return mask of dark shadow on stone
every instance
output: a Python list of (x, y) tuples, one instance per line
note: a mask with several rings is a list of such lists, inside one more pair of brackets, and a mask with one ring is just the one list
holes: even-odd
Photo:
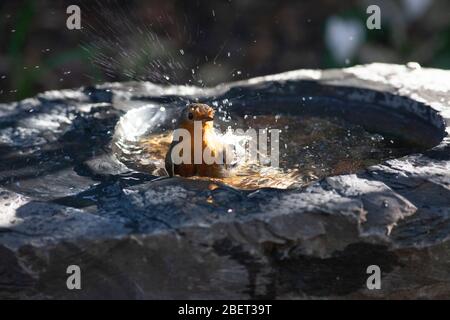
[(359, 243), (349, 245), (341, 252), (336, 252), (333, 257), (327, 258), (321, 258), (303, 255), (300, 255), (295, 258), (283, 259), (275, 252), (273, 254), (273, 263), (276, 269), (276, 281), (281, 292), (296, 292), (300, 294), (305, 294), (318, 297), (334, 295), (338, 296), (347, 295), (365, 288), (367, 279), (370, 275), (366, 273), (367, 267), (371, 265), (378, 265), (382, 272), (381, 278), (387, 273), (391, 272), (395, 267), (400, 266), (396, 255), (388, 251), (385, 246)]
[(25, 273), (19, 265), (13, 252), (3, 246), (0, 245), (0, 298), (5, 299), (10, 299), (16, 297), (23, 297), (24, 293), (30, 295), (35, 293), (34, 287), (35, 281), (30, 275)]
[[(127, 246), (127, 241), (111, 241), (102, 243), (98, 256), (87, 251), (71, 243), (62, 242), (50, 252), (48, 257), (49, 261), (44, 273), (42, 273), (36, 286), (37, 290), (52, 296), (64, 299), (133, 299), (142, 298), (138, 289), (140, 284), (136, 283), (133, 278), (136, 275), (126, 273), (116, 266), (124, 263), (111, 261), (107, 260), (108, 253), (102, 251), (109, 251), (113, 252), (117, 251), (126, 250), (126, 248), (119, 249), (118, 246)], [(67, 290), (66, 283), (68, 275), (65, 272), (69, 264), (74, 264), (80, 267), (82, 274), (82, 290)], [(27, 254), (27, 248), (23, 248), (22, 253), (33, 257), (32, 249)]]
[(427, 150), (429, 151), (424, 152), (424, 155), (432, 159), (442, 161), (446, 161), (450, 160), (450, 145), (445, 145), (447, 146), (433, 148), (432, 150)]
[[(244, 250), (240, 245), (235, 245), (228, 239), (224, 239), (213, 244), (213, 248), (218, 255), (223, 256), (228, 256), (246, 268), (248, 274), (249, 284), (246, 290), (242, 293), (247, 294), (253, 299), (273, 299), (276, 297), (275, 282), (271, 281), (265, 287), (264, 294), (259, 294), (257, 290), (257, 278), (261, 271), (264, 267), (263, 263), (251, 255), (248, 250)], [(276, 276), (272, 274), (271, 278)]]
[(158, 177), (143, 173), (137, 172), (130, 172), (129, 174), (113, 175), (109, 175), (105, 176), (92, 173), (92, 178), (100, 182), (101, 183), (95, 185), (84, 191), (72, 196), (63, 197), (52, 200), (53, 203), (76, 208), (83, 208), (94, 205), (98, 205), (104, 198), (114, 196), (107, 190), (113, 190), (115, 186), (119, 186), (120, 189), (140, 184), (157, 179)]

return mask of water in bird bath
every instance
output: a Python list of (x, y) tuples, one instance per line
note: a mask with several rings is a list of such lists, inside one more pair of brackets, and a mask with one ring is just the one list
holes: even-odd
[[(211, 179), (241, 189), (254, 189), (266, 187), (278, 188), (282, 189), (300, 187), (311, 182), (327, 176), (355, 173), (371, 165), (377, 164), (384, 160), (401, 156), (415, 151), (415, 147), (407, 144), (397, 139), (366, 131), (363, 127), (337, 117), (322, 117), (311, 115), (274, 115), (243, 116), (218, 125), (220, 131), (224, 132), (228, 125), (234, 124), (245, 130), (249, 128), (260, 129), (279, 129), (279, 167), (277, 168), (249, 161), (238, 164), (230, 176), (222, 178), (215, 178), (193, 177), (189, 179)], [(164, 166), (164, 159), (172, 140), (172, 130), (167, 130), (138, 137), (134, 143), (116, 143), (116, 154), (121, 161), (134, 169), (160, 175), (165, 175)]]

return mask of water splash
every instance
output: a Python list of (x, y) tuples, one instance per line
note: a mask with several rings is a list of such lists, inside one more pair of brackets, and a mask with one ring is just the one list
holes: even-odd
[(113, 80), (124, 80), (149, 81), (160, 84), (187, 84), (201, 86), (205, 86), (208, 82), (199, 71), (201, 65), (210, 61), (217, 68), (223, 67), (216, 63), (217, 58), (226, 52), (227, 39), (217, 49), (217, 53), (213, 57), (204, 56), (204, 61), (200, 59), (193, 60), (188, 48), (197, 43), (199, 35), (189, 30), (184, 23), (188, 22), (189, 16), (177, 17), (167, 13), (164, 8), (158, 8), (158, 12), (146, 15), (136, 12), (114, 0), (108, 2), (107, 6), (99, 1), (95, 1), (82, 10), (85, 16), (83, 31), (86, 39), (82, 44), (92, 63)]

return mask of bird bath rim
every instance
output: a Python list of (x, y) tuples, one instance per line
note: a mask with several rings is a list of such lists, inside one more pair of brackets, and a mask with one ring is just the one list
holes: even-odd
[[(113, 137), (112, 148), (117, 157), (121, 160), (121, 155), (131, 150), (124, 150), (124, 146), (136, 148), (139, 139), (148, 135), (175, 129), (175, 120), (185, 106), (193, 100), (214, 106), (219, 117), (216, 121), (224, 129), (233, 122), (248, 116), (265, 115), (337, 117), (362, 126), (370, 132), (386, 134), (390, 137), (398, 138), (401, 143), (420, 147), (420, 151), (428, 150), (438, 145), (446, 135), (444, 119), (429, 106), (413, 99), (392, 93), (358, 87), (322, 83), (316, 80), (302, 80), (266, 81), (260, 86), (252, 86), (248, 90), (248, 84), (256, 81), (249, 80), (244, 86), (241, 82), (233, 83), (224, 91), (224, 85), (218, 86), (220, 94), (211, 95), (209, 91), (214, 89), (198, 89), (203, 95), (176, 99), (172, 96), (158, 96), (159, 102), (154, 101), (151, 96), (141, 100), (142, 105), (132, 109), (123, 115), (117, 123)], [(418, 147), (410, 152), (405, 152), (402, 156), (417, 152)], [(161, 166), (160, 160), (154, 167)], [(123, 164), (128, 165), (127, 160)], [(134, 103), (141, 99), (137, 98)], [(154, 162), (150, 161), (152, 167)]]

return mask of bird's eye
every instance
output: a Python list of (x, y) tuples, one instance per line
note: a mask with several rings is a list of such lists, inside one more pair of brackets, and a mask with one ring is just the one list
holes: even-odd
[(192, 120), (194, 116), (193, 117), (193, 113), (189, 112), (188, 115), (188, 119), (191, 120)]

